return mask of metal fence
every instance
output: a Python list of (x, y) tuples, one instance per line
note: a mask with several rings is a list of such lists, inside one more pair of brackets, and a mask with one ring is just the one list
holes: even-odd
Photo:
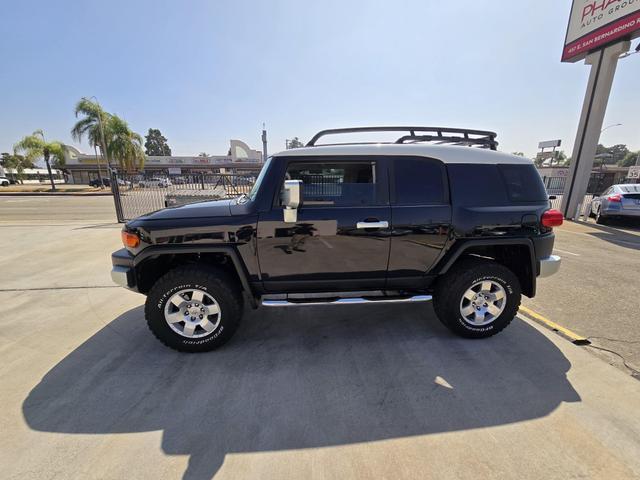
[[(578, 213), (577, 217), (589, 217), (591, 210), (591, 203), (594, 197), (598, 195), (607, 188), (613, 184), (611, 177), (598, 173), (593, 173), (590, 177), (585, 197), (578, 207)], [(560, 209), (567, 177), (543, 177), (543, 181), (548, 194), (550, 195), (550, 200), (551, 208)]]
[(249, 193), (255, 182), (258, 173), (242, 174), (190, 174), (177, 176), (156, 174), (152, 175), (130, 174), (121, 173), (113, 171), (111, 181), (117, 217), (120, 223), (166, 207), (202, 201), (232, 198)]

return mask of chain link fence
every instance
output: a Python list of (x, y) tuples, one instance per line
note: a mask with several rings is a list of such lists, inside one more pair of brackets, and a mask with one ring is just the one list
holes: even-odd
[(187, 174), (178, 176), (158, 174), (147, 175), (113, 172), (111, 182), (118, 221), (123, 222), (166, 207), (175, 206), (203, 201), (233, 198), (250, 192), (256, 180), (258, 172), (246, 174)]

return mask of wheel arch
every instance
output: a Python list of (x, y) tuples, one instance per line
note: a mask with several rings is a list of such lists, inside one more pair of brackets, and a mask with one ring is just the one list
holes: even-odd
[[(442, 275), (446, 273), (461, 259), (470, 256), (489, 258), (509, 268), (517, 277), (521, 285), (522, 293), (526, 296), (531, 298), (535, 296), (538, 270), (533, 242), (527, 238), (516, 238), (514, 239), (477, 239), (462, 241), (443, 258), (436, 268), (437, 275)], [(524, 256), (528, 261), (521, 261)]]
[(248, 279), (248, 274), (239, 254), (233, 246), (227, 245), (205, 246), (152, 246), (145, 249), (135, 257), (133, 263), (136, 274), (138, 289), (141, 293), (147, 293), (159, 277), (174, 268), (188, 264), (209, 265), (221, 268), (237, 280), (243, 291), (247, 293), (251, 303), (252, 308), (257, 308), (257, 301)]

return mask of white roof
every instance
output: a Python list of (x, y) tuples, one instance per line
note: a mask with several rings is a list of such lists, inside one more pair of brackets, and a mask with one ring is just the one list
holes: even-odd
[(272, 156), (318, 156), (351, 155), (355, 156), (362, 155), (381, 155), (422, 156), (440, 160), (445, 163), (458, 163), (513, 164), (525, 164), (530, 165), (534, 162), (527, 158), (487, 149), (464, 146), (436, 145), (435, 144), (395, 144), (349, 145), (334, 145), (307, 147), (285, 150)]

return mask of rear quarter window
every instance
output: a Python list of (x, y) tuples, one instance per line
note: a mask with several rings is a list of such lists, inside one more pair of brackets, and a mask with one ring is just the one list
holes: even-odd
[(543, 202), (549, 200), (541, 179), (533, 165), (481, 164), (451, 164), (447, 166), (451, 186), (452, 202), (461, 206), (493, 206), (517, 203)]
[(505, 182), (507, 193), (511, 201), (516, 202), (539, 202), (548, 200), (548, 195), (539, 174), (533, 165), (498, 165), (498, 169), (502, 175)]

